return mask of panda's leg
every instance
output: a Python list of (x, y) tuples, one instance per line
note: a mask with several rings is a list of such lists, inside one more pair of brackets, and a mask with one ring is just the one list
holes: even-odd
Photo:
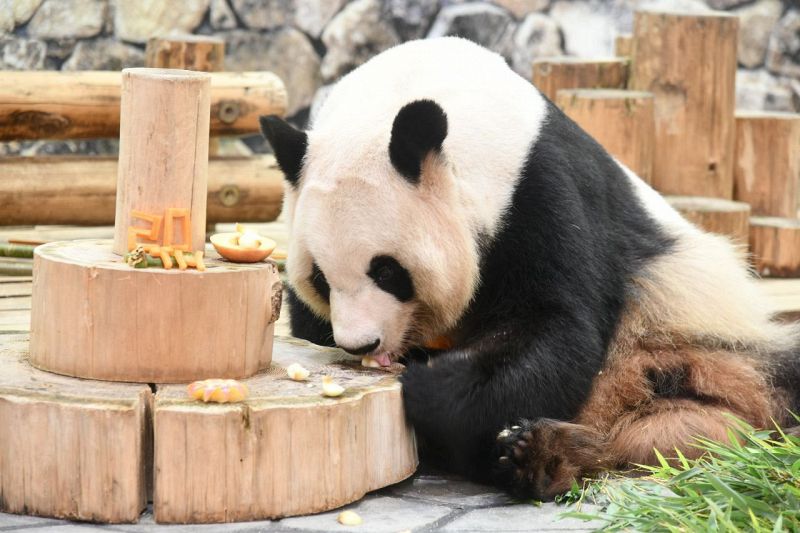
[(298, 297), (291, 287), (286, 287), (286, 298), (289, 309), (289, 317), (291, 333), (295, 337), (304, 339), (316, 344), (326, 346), (334, 346), (334, 341), (331, 323), (320, 318), (303, 302)]

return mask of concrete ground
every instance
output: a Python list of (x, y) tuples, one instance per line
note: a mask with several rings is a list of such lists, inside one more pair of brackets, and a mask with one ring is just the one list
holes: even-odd
[(363, 519), (362, 525), (346, 527), (339, 524), (336, 519), (341, 509), (316, 515), (288, 518), (282, 520), (203, 525), (182, 525), (164, 526), (155, 524), (150, 509), (143, 515), (138, 524), (98, 525), (0, 513), (0, 532), (11, 531), (54, 533), (60, 532), (71, 533), (110, 531), (138, 533), (167, 532), (290, 532), (294, 533), (352, 531), (375, 533), (426, 532), (439, 531), (455, 533), (499, 531), (506, 532), (537, 531), (590, 531), (599, 525), (569, 518), (559, 519), (559, 515), (568, 509), (551, 503), (538, 506), (528, 503), (515, 503), (505, 495), (489, 487), (470, 483), (457, 478), (421, 471), (412, 478), (403, 482), (372, 493), (360, 501), (344, 508), (356, 511)]

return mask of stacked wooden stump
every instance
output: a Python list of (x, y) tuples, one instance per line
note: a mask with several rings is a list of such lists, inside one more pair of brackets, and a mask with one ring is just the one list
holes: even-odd
[[(239, 264), (224, 261), (205, 243), (210, 119), (214, 100), (212, 74), (182, 70), (145, 68), (124, 70), (120, 76), (120, 149), (116, 192), (115, 239), (52, 242), (35, 249), (31, 336), (8, 336), (0, 351), (0, 511), (110, 523), (135, 522), (150, 500), (159, 523), (197, 523), (265, 519), (330, 510), (361, 498), (365, 493), (399, 481), (414, 473), (417, 462), (413, 433), (404, 420), (399, 384), (392, 372), (364, 368), (339, 350), (317, 347), (298, 340), (272, 338), (281, 303), (281, 282), (274, 262)], [(210, 378), (238, 379), (250, 389), (245, 402), (207, 405), (187, 395), (187, 382)], [(204, 259), (204, 268), (132, 268), (123, 254), (140, 244), (172, 248), (176, 256)], [(320, 379), (327, 374), (347, 390), (341, 397), (327, 398), (320, 394)], [(311, 371), (308, 383), (289, 380), (285, 367), (298, 362)]]
[(800, 114), (735, 111), (735, 83), (738, 18), (723, 13), (687, 14), (642, 11), (635, 13), (633, 35), (616, 38), (616, 57), (593, 61), (564, 58), (541, 59), (533, 63), (533, 82), (565, 112), (619, 160), (666, 197), (687, 219), (708, 231), (725, 235), (742, 245), (748, 245), (755, 270), (762, 276), (800, 277), (800, 221), (798, 215), (800, 183)]

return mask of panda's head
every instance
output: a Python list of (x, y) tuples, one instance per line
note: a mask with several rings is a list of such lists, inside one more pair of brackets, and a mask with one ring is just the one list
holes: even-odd
[(384, 365), (390, 358), (445, 333), (454, 326), (472, 298), (478, 277), (476, 240), (460, 197), (455, 168), (447, 159), (445, 143), (449, 124), (444, 110), (432, 100), (415, 100), (387, 115), (384, 123), (365, 125), (318, 123), (308, 133), (297, 130), (276, 116), (262, 117), (261, 127), (287, 180), (284, 210), (291, 236), (287, 265), (289, 282), (311, 309), (331, 322), (336, 344), (350, 353), (375, 355)]

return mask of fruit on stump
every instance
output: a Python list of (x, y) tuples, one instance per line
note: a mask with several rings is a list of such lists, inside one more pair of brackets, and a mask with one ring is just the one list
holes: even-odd
[(210, 241), (220, 255), (229, 261), (243, 263), (251, 263), (261, 261), (268, 257), (276, 247), (276, 242), (242, 226), (241, 224), (236, 224), (236, 232), (214, 234), (211, 236)]

